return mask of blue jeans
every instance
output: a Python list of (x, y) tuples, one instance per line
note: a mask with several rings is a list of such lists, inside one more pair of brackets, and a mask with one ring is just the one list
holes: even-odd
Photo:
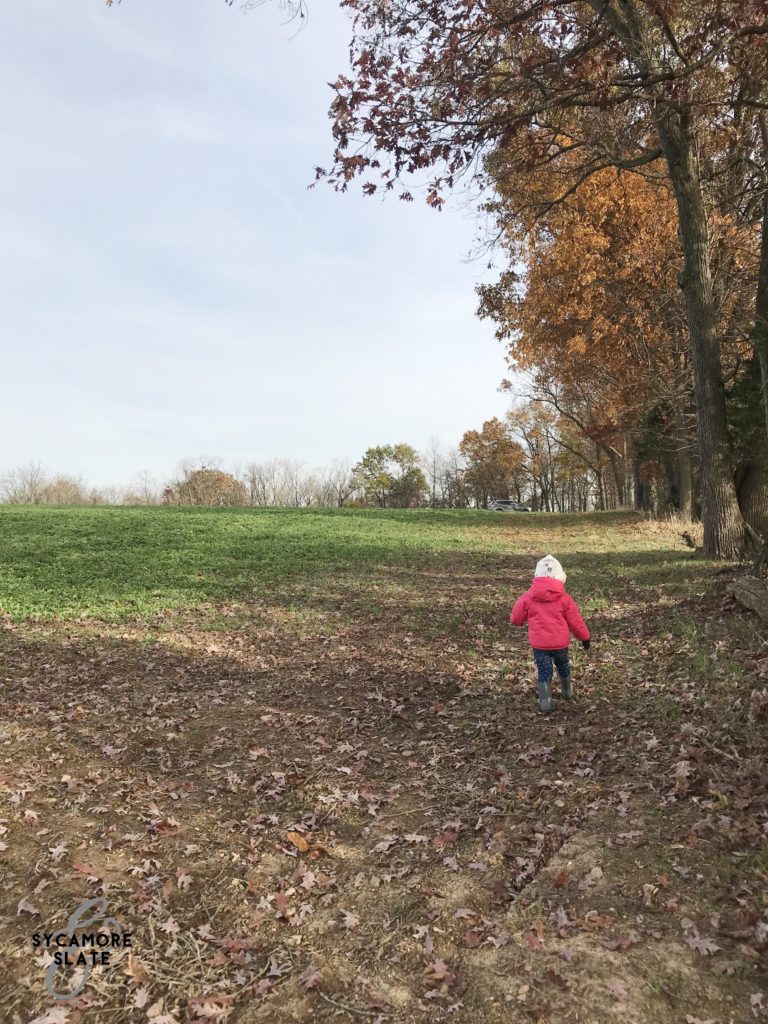
[(548, 650), (533, 648), (533, 654), (538, 672), (538, 683), (551, 683), (553, 675), (553, 661), (561, 680), (566, 680), (570, 674), (570, 667), (568, 657), (568, 647), (560, 649)]

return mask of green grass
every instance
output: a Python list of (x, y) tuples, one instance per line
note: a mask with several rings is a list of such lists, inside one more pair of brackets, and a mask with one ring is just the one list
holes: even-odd
[(344, 583), (365, 596), (369, 615), (396, 599), (402, 579), (415, 572), (461, 573), (481, 568), (493, 578), (521, 580), (531, 573), (536, 559), (549, 551), (566, 560), (570, 586), (581, 587), (586, 610), (607, 608), (623, 576), (652, 586), (665, 566), (670, 580), (688, 575), (692, 556), (672, 534), (649, 535), (638, 518), (627, 514), (553, 515), (504, 515), (479, 511), (297, 510), (59, 507), (0, 507), (0, 611), (16, 620), (82, 617), (117, 622), (170, 609), (193, 609), (212, 604), (251, 602), (275, 597), (299, 603), (308, 589), (316, 594), (329, 580), (336, 589)]

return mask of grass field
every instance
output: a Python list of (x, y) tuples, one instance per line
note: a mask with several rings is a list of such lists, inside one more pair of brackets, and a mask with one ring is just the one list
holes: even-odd
[(0, 506), (0, 609), (15, 620), (89, 617), (110, 623), (224, 602), (245, 606), (260, 595), (278, 593), (286, 601), (347, 583), (358, 591), (362, 577), (385, 589), (395, 586), (400, 572), (478, 568), (489, 570), (484, 586), (497, 585), (507, 601), (506, 576), (522, 555), (533, 559), (551, 541), (570, 563), (574, 580), (600, 558), (606, 566), (600, 580), (590, 579), (592, 601), (607, 597), (606, 582), (625, 573), (627, 557), (636, 572), (656, 574), (662, 566), (670, 566), (675, 577), (690, 563), (690, 552), (674, 538), (645, 533), (613, 513), (578, 516), (492, 514), (474, 511), (266, 510), (147, 508), (68, 508)]
[[(0, 929), (5, 970), (0, 979), (1, 1020), (19, 1024), (323, 1021), (590, 1022), (743, 1022), (767, 1014), (768, 872), (765, 768), (768, 647), (764, 626), (731, 603), (725, 587), (739, 569), (698, 559), (675, 528), (621, 513), (566, 516), (441, 512), (21, 508), (0, 509)], [(528, 585), (536, 559), (548, 551), (560, 558), (595, 639), (589, 655), (572, 647), (577, 697), (546, 720), (536, 715), (532, 665), (524, 634), (506, 623), (511, 601)], [(45, 992), (45, 954), (32, 946), (32, 933), (61, 927), (79, 903), (103, 894), (134, 945), (91, 973), (80, 996), (55, 1005)]]

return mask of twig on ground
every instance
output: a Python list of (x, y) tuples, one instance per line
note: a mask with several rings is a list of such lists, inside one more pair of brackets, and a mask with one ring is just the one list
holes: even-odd
[(317, 995), (321, 997), (326, 1002), (352, 1015), (360, 1015), (368, 1017), (392, 1017), (393, 1014), (383, 1011), (374, 1011), (356, 1008), (345, 1005), (338, 1002), (325, 995), (321, 991), (316, 990)]

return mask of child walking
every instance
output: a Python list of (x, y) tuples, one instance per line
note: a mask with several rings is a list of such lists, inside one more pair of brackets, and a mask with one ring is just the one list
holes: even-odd
[(587, 651), (590, 646), (590, 633), (575, 602), (565, 590), (566, 575), (559, 561), (548, 554), (536, 564), (534, 580), (530, 589), (517, 600), (510, 616), (510, 622), (518, 627), (528, 623), (528, 636), (538, 673), (538, 693), (541, 713), (548, 714), (554, 710), (552, 690), (553, 661), (558, 673), (562, 697), (572, 699), (573, 693), (568, 653), (571, 632)]

